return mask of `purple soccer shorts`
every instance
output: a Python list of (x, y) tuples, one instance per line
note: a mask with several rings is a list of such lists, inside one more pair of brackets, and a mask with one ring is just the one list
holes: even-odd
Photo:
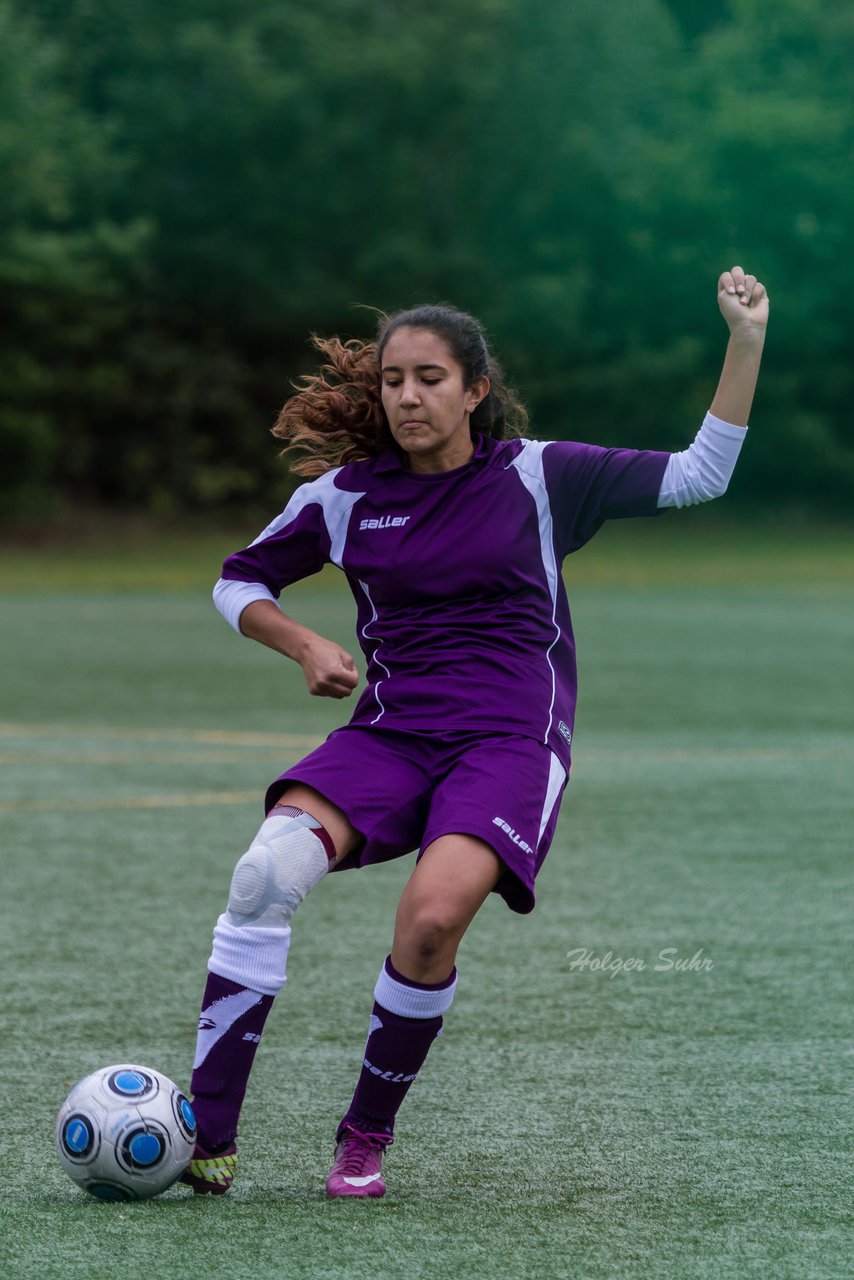
[(454, 833), (472, 835), (490, 844), (507, 869), (495, 888), (514, 912), (526, 913), (534, 909), (534, 881), (551, 844), (567, 776), (563, 764), (543, 742), (516, 735), (413, 733), (346, 726), (333, 732), (321, 746), (279, 777), (267, 790), (266, 806), (268, 812), (294, 781), (309, 785), (342, 810), (364, 839), (362, 844), (335, 867), (336, 872), (401, 857), (415, 849), (423, 852), (437, 837)]

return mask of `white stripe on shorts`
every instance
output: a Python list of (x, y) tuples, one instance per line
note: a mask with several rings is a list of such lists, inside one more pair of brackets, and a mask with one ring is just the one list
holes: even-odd
[(538, 848), (566, 778), (566, 772), (560, 760), (554, 752), (550, 752), (550, 770), (546, 796), (540, 822), (537, 843)]

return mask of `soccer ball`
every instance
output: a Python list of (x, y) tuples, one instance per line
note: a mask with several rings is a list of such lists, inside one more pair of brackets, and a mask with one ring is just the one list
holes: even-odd
[(73, 1181), (100, 1200), (115, 1201), (141, 1200), (157, 1195), (177, 1181), (189, 1163), (195, 1146), (196, 1120), (190, 1103), (175, 1083), (161, 1073), (144, 1066), (121, 1064), (101, 1068), (75, 1084), (61, 1108), (56, 1121), (56, 1142), (60, 1163)]

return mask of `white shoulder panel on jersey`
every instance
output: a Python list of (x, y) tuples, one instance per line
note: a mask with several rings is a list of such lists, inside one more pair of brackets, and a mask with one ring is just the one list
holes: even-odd
[(552, 532), (553, 524), (545, 480), (543, 460), (544, 449), (549, 442), (531, 440), (526, 441), (523, 448), (510, 463), (508, 469), (514, 469), (519, 473), (521, 481), (532, 497), (536, 505), (538, 514), (541, 551), (552, 597), (556, 601), (559, 570), (554, 552)]
[(340, 568), (348, 529), (350, 513), (354, 504), (364, 496), (364, 491), (349, 492), (335, 487), (334, 479), (343, 469), (339, 467), (329, 471), (320, 477), (299, 487), (292, 496), (286, 507), (254, 541), (253, 545), (274, 535), (296, 518), (305, 507), (314, 503), (321, 506), (331, 545), (330, 560)]
[[(297, 489), (284, 509), (252, 542), (253, 546), (275, 535), (296, 519), (305, 507), (314, 503), (321, 506), (330, 542), (330, 560), (340, 568), (352, 509), (355, 503), (364, 495), (364, 491), (350, 492), (335, 487), (333, 479), (342, 468), (335, 468), (314, 481), (306, 483)], [(216, 608), (240, 635), (240, 616), (247, 606), (257, 600), (268, 600), (277, 603), (274, 594), (262, 583), (221, 579), (214, 586), (213, 597)]]
[(552, 602), (552, 621), (555, 633), (546, 655), (551, 677), (551, 699), (545, 719), (544, 743), (548, 741), (552, 721), (556, 689), (555, 671), (551, 659), (551, 651), (560, 638), (560, 630), (556, 617), (560, 571), (554, 548), (553, 523), (544, 474), (543, 455), (547, 442), (530, 440), (526, 443), (507, 468), (516, 470), (521, 482), (530, 494), (535, 504), (537, 512), (541, 556)]
[(524, 471), (533, 477), (545, 487), (545, 481), (543, 463), (543, 452), (550, 441), (528, 439), (521, 441), (522, 447), (508, 465), (508, 469), (515, 469), (519, 471)]

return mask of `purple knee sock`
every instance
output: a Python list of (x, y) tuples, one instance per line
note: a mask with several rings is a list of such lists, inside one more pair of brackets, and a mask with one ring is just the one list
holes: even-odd
[(378, 980), (362, 1067), (351, 1104), (339, 1127), (339, 1133), (348, 1126), (363, 1132), (392, 1134), (397, 1112), (426, 1058), (431, 1044), (441, 1031), (443, 1022), (442, 1014), (450, 1007), (456, 983), (456, 970), (443, 983), (419, 985), (396, 972), (388, 957)]
[(251, 990), (214, 973), (209, 973), (202, 1003), (191, 1089), (198, 1128), (199, 1145), (211, 1152), (232, 1142), (235, 1138), (239, 1116), (255, 1054), (274, 997)]

